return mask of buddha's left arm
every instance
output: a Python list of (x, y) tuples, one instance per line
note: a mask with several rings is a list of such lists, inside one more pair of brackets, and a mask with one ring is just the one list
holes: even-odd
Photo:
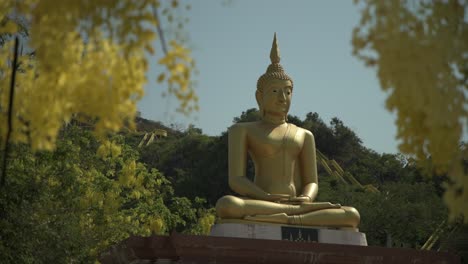
[(314, 136), (311, 132), (306, 130), (305, 133), (304, 142), (302, 150), (300, 154), (300, 158), (302, 179), (303, 187), (302, 191), (300, 195), (310, 197), (310, 202), (314, 201), (317, 195), (318, 189), (317, 163), (316, 156), (316, 152)]

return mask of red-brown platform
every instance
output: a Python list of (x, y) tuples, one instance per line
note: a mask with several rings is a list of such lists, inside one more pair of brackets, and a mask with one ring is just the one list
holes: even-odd
[(186, 235), (174, 233), (169, 236), (131, 237), (102, 254), (100, 260), (102, 264), (117, 263), (212, 263), (220, 264), (229, 263), (310, 263), (319, 264), (343, 263), (390, 264), (397, 263), (428, 264), (455, 264), (460, 263), (460, 257), (446, 252), (423, 251), (411, 249), (374, 247), (370, 246), (357, 246), (271, 240), (203, 236)]

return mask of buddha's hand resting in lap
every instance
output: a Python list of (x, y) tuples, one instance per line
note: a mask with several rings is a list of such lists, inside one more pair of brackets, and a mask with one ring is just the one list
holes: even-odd
[(296, 198), (292, 198), (289, 200), (283, 200), (278, 202), (282, 203), (296, 205), (302, 205), (302, 206), (310, 208), (314, 210), (329, 209), (334, 209), (341, 208), (341, 204), (335, 204), (328, 202), (313, 202), (305, 201), (301, 199), (294, 199), (300, 197), (294, 197)]
[(291, 197), (289, 200), (290, 203), (294, 203), (296, 204), (307, 203), (305, 202), (311, 203), (312, 201), (311, 197), (305, 195), (301, 195), (296, 197)]
[(290, 200), (291, 196), (286, 194), (268, 194), (264, 197), (262, 197), (263, 200), (275, 202), (285, 202)]
[(264, 200), (272, 201), (282, 203), (294, 204), (311, 203), (312, 201), (311, 197), (304, 195), (293, 197), (287, 194), (268, 194), (266, 198)]
[(282, 203), (297, 204), (307, 203), (311, 203), (312, 201), (312, 199), (308, 196), (303, 195), (295, 197), (293, 197), (287, 194), (267, 194), (267, 195), (264, 199), (264, 200)]

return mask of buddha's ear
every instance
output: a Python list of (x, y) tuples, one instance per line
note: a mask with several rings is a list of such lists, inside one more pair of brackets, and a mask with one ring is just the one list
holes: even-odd
[(256, 94), (255, 95), (257, 103), (259, 108), (259, 112), (260, 112), (262, 119), (265, 115), (264, 110), (262, 105), (263, 97), (262, 99), (263, 95), (262, 92), (258, 90), (256, 90)]
[(257, 103), (259, 107), (260, 108), (261, 108), (262, 96), (262, 92), (258, 90), (257, 89), (255, 95)]

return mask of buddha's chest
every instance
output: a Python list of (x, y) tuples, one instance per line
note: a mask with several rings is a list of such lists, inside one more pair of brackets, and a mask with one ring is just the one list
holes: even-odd
[(291, 125), (281, 129), (268, 130), (264, 130), (260, 129), (251, 131), (248, 136), (248, 149), (250, 153), (258, 157), (273, 157), (279, 155), (280, 153), (285, 154), (291, 157), (295, 157), (298, 156), (302, 148), (303, 142), (303, 138), (297, 127)]

